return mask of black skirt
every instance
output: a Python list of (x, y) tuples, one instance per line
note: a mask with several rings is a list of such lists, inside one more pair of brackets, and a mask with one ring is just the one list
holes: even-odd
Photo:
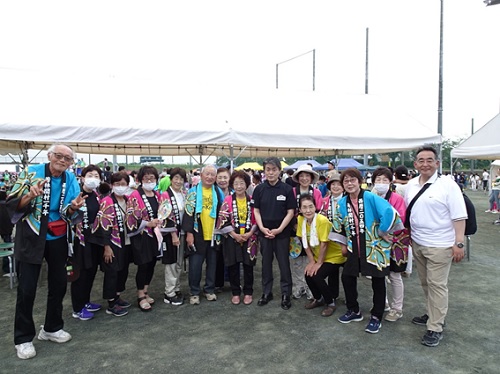
[(229, 236), (222, 239), (222, 246), (224, 262), (224, 266), (232, 266), (238, 263), (243, 263), (246, 265), (254, 266), (256, 262), (256, 259), (251, 260), (247, 250), (248, 244), (241, 245)]
[(145, 233), (141, 234), (130, 237), (132, 250), (132, 256), (134, 264), (139, 265), (147, 264), (151, 262), (157, 258), (159, 254), (158, 247), (158, 243), (156, 237), (151, 237)]

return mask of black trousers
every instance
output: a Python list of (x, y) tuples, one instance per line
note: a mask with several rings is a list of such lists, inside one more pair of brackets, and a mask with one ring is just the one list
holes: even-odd
[(100, 264), (103, 254), (103, 247), (99, 245), (87, 242), (85, 250), (91, 250), (91, 266), (87, 268), (81, 267), (79, 277), (71, 283), (71, 296), (73, 311), (78, 313), (90, 300), (90, 295), (97, 271), (98, 265)]
[(270, 239), (264, 237), (260, 237), (262, 260), (262, 281), (263, 293), (267, 295), (272, 292), (273, 286), (273, 269), (272, 265), (274, 257), (277, 259), (280, 271), (280, 286), (282, 295), (290, 295), (292, 288), (292, 278), (289, 259), (289, 247), (290, 239), (289, 237)]
[[(322, 296), (326, 304), (331, 304), (338, 296), (338, 287), (339, 283), (338, 279), (338, 270), (341, 265), (326, 262), (322, 264), (322, 265), (314, 276), (305, 275), (305, 280), (315, 299), (319, 300)], [(337, 287), (337, 291), (335, 296), (333, 292), (331, 283), (327, 285), (326, 278), (334, 280), (333, 274), (336, 273)]]
[(122, 260), (121, 263), (114, 257), (112, 262), (108, 264), (103, 261), (101, 263), (101, 269), (104, 273), (104, 278), (102, 286), (102, 298), (108, 300), (114, 299), (118, 293), (125, 291), (125, 285), (127, 282), (131, 252), (130, 246), (126, 246), (121, 249)]
[(337, 299), (339, 296), (340, 276), (339, 278), (340, 272), (340, 268), (344, 266), (344, 264), (334, 264), (334, 267), (331, 274), (328, 277), (328, 284), (330, 287), (330, 291), (331, 289), (333, 299)]
[(145, 286), (150, 284), (154, 274), (154, 271), (157, 260), (155, 257), (153, 260), (148, 263), (140, 265), (137, 266), (136, 280), (136, 284), (137, 290), (143, 290)]
[[(385, 277), (372, 277), (371, 284), (372, 282), (373, 298), (373, 306), (370, 313), (381, 321), (383, 316), (385, 305), (386, 292)], [(360, 309), (359, 304), (357, 300), (358, 296), (357, 287), (357, 276), (351, 276), (342, 274), (342, 279), (346, 300), (346, 305), (348, 310), (352, 310), (357, 313)]]
[[(68, 248), (66, 236), (55, 240), (46, 241), (44, 255), (48, 268), (47, 274), (48, 284), (48, 290), (47, 305), (44, 326), (45, 331), (50, 332), (55, 332), (63, 328), (64, 324), (62, 316), (63, 306), (63, 299), (66, 293), (67, 287), (66, 262), (68, 255)], [(32, 341), (36, 335), (35, 326), (33, 318), (33, 307), (37, 289), (38, 280), (42, 264), (32, 264), (19, 261), (19, 277), (17, 291), (17, 298), (14, 325), (14, 341), (16, 345)]]
[[(240, 263), (236, 263), (236, 264), (228, 267), (230, 283), (231, 287), (232, 295), (240, 295), (241, 293), (240, 268)], [(254, 266), (248, 265), (241, 263), (243, 267), (243, 277), (244, 281), (243, 292), (244, 295), (253, 295), (253, 289), (254, 277), (253, 270)]]
[(223, 251), (221, 247), (220, 249), (216, 251), (216, 266), (215, 283), (215, 287), (217, 288), (221, 288), (224, 286), (225, 276), (225, 270)]

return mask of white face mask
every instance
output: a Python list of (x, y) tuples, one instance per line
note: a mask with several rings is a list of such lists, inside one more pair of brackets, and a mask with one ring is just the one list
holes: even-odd
[(378, 195), (380, 195), (380, 196), (384, 195), (388, 192), (390, 184), (375, 184), (374, 187)]
[(90, 178), (85, 178), (84, 183), (85, 187), (86, 187), (93, 190), (97, 188), (100, 184), (100, 179), (98, 178), (88, 177)]
[(143, 183), (142, 186), (145, 191), (153, 191), (156, 186), (156, 183), (155, 182), (152, 182), (148, 183)]
[(113, 193), (118, 196), (121, 196), (125, 195), (129, 188), (128, 186), (114, 186), (113, 189)]

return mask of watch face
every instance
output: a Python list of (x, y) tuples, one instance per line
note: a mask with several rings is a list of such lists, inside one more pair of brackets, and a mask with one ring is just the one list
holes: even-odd
[(464, 248), (464, 243), (457, 243), (457, 247), (460, 248)]

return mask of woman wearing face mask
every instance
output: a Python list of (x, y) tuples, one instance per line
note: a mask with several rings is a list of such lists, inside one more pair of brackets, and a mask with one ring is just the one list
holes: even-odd
[(163, 199), (159, 192), (155, 190), (159, 176), (157, 169), (151, 166), (142, 166), (138, 172), (137, 179), (140, 184), (137, 189), (130, 194), (127, 204), (127, 227), (130, 231), (130, 235), (134, 262), (137, 266), (136, 281), (139, 310), (146, 312), (151, 311), (155, 300), (148, 295), (148, 288), (153, 276), (157, 258), (160, 254), (160, 246), (163, 241), (160, 229), (163, 223), (158, 217), (158, 209)]
[[(403, 317), (402, 313), (404, 294), (404, 287), (401, 273), (405, 271), (407, 266), (408, 256), (409, 236), (407, 230), (406, 229), (396, 232), (392, 236), (392, 242), (389, 279), (390, 279), (390, 285), (389, 290), (393, 291), (388, 294), (390, 311), (385, 317), (386, 321), (394, 322)], [(373, 192), (387, 200), (397, 211), (404, 223), (406, 215), (406, 206), (403, 197), (397, 193), (393, 192), (391, 188), (392, 178), (392, 172), (387, 168), (378, 168), (373, 173), (372, 178), (374, 185)]]
[(76, 231), (74, 243), (73, 264), (75, 271), (79, 270), (79, 275), (71, 284), (71, 295), (73, 310), (72, 316), (77, 319), (84, 320), (89, 320), (93, 318), (95, 312), (101, 309), (101, 304), (90, 303), (90, 296), (98, 265), (100, 264), (103, 253), (103, 239), (99, 232), (93, 229), (94, 224), (99, 208), (99, 197), (96, 191), (101, 182), (101, 169), (95, 165), (90, 165), (81, 170), (81, 178), (83, 183), (82, 190), (83, 196), (86, 197), (83, 210), (83, 221), (76, 225)]
[(104, 273), (103, 290), (103, 297), (108, 303), (108, 307), (105, 313), (119, 317), (128, 314), (128, 310), (130, 303), (122, 299), (120, 295), (125, 289), (126, 282), (128, 277), (131, 254), (131, 241), (127, 234), (126, 216), (127, 204), (127, 199), (126, 194), (130, 190), (128, 185), (129, 179), (125, 171), (111, 174), (110, 181), (112, 189), (112, 193), (102, 199), (100, 207), (95, 224), (97, 230), (101, 230), (104, 238), (104, 251), (101, 262), (101, 269)]

